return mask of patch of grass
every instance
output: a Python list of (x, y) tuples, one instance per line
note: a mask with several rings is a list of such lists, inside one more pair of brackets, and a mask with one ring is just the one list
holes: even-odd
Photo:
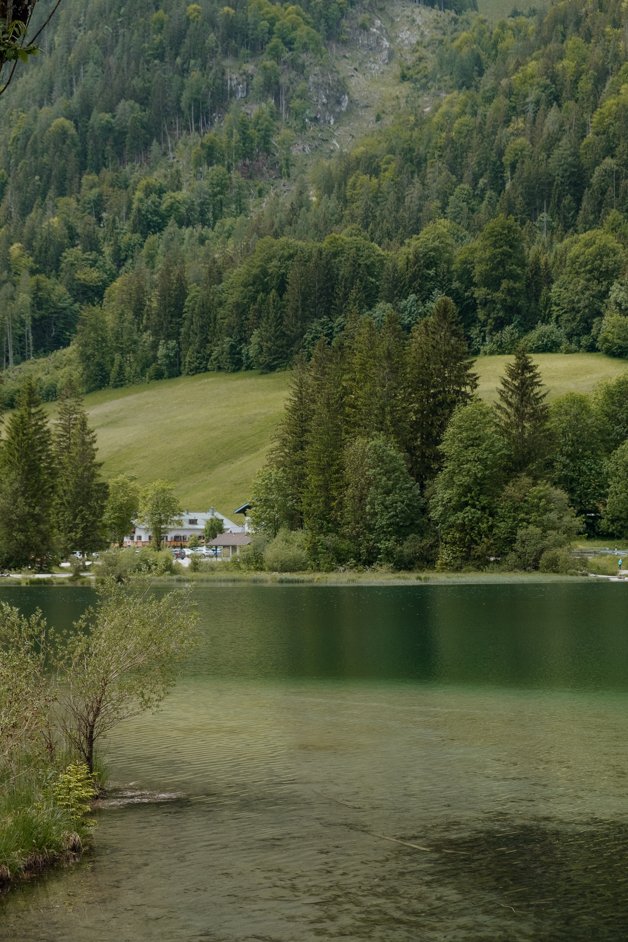
[(0, 886), (14, 879), (45, 868), (56, 862), (75, 857), (80, 851), (82, 843), (89, 835), (89, 829), (86, 825), (81, 836), (77, 833), (80, 823), (70, 811), (60, 806), (53, 798), (49, 790), (41, 786), (45, 780), (42, 775), (27, 774), (15, 781), (3, 782), (0, 791)]
[(229, 374), (207, 374), (170, 380), (118, 390), (107, 390), (92, 394), (85, 399), (91, 422), (97, 432), (100, 458), (104, 461), (103, 473), (108, 478), (123, 472), (135, 476), (140, 484), (159, 478), (172, 481), (186, 509), (202, 511), (212, 506), (229, 516), (237, 506), (249, 498), (252, 480), (263, 463), (282, 414), (289, 383), (289, 373), (282, 372), (269, 375), (251, 373)]
[(525, 12), (533, 7), (538, 8), (545, 4), (529, 2), (529, 0), (501, 0), (478, 0), (478, 12), (489, 20), (494, 21), (508, 17), (515, 8), (521, 12)]
[[(554, 398), (570, 392), (589, 393), (601, 382), (614, 379), (628, 370), (628, 363), (623, 360), (609, 357), (596, 353), (578, 353), (576, 354), (533, 354), (532, 358), (539, 368), (542, 378), (548, 389), (550, 398)], [(479, 376), (479, 395), (487, 401), (495, 400), (499, 384), (507, 364), (513, 360), (513, 356), (489, 356), (478, 358), (475, 362), (475, 369)]]

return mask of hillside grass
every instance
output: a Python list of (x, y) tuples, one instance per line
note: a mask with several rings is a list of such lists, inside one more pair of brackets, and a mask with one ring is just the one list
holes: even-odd
[[(135, 476), (141, 485), (158, 477), (172, 481), (186, 509), (201, 511), (213, 506), (228, 516), (250, 496), (253, 477), (264, 462), (282, 414), (290, 380), (289, 372), (266, 375), (251, 372), (236, 374), (212, 373), (91, 394), (85, 398), (91, 423), (97, 431), (100, 457), (104, 464), (103, 471), (107, 479), (122, 472)], [(615, 378), (626, 370), (627, 362), (594, 354), (545, 354), (535, 356), (551, 398), (572, 391), (588, 393), (601, 381)], [(479, 391), (482, 398), (492, 402), (509, 356), (480, 357), (475, 365), (480, 378)]]
[(212, 506), (228, 516), (249, 497), (253, 477), (263, 463), (282, 413), (290, 376), (283, 372), (269, 375), (253, 373), (227, 374), (206, 374), (91, 394), (86, 399), (90, 420), (97, 432), (100, 458), (104, 461), (103, 472), (107, 479), (122, 472), (135, 476), (140, 484), (159, 478), (171, 481), (186, 509), (202, 511)]
[(535, 3), (530, 0), (496, 0), (478, 0), (478, 12), (489, 20), (494, 21), (508, 17), (514, 9), (525, 12), (532, 7), (539, 8), (546, 5), (545, 3)]
[[(628, 363), (623, 360), (609, 357), (596, 353), (579, 353), (577, 354), (535, 354), (531, 357), (539, 367), (544, 382), (548, 388), (550, 398), (555, 398), (570, 392), (589, 393), (602, 381), (614, 379), (628, 370)], [(512, 362), (513, 356), (487, 356), (478, 358), (475, 363), (475, 369), (479, 376), (478, 392), (482, 398), (493, 402), (497, 395), (497, 388), (504, 373), (507, 363)]]

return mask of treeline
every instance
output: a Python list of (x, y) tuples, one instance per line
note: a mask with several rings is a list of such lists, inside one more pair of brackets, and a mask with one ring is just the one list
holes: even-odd
[(495, 406), (476, 399), (476, 382), (461, 325), (451, 299), (441, 297), (427, 317), (406, 334), (397, 316), (390, 311), (379, 325), (372, 317), (353, 318), (333, 345), (320, 340), (310, 363), (297, 367), (284, 419), (271, 455), (253, 490), (254, 520), (262, 535), (260, 553), (270, 554), (276, 568), (315, 567), (390, 565), (397, 568), (484, 568), (495, 564), (507, 569), (568, 571), (574, 567), (567, 548), (578, 534), (628, 537), (628, 427), (624, 406), (628, 388), (628, 375), (600, 387), (594, 397), (571, 393), (548, 403), (538, 370), (528, 353), (520, 349), (503, 377)]
[[(472, 13), (446, 20), (451, 31), (434, 61), (421, 52), (401, 73), (410, 104), (387, 127), (284, 187), (268, 182), (291, 173), (296, 133), (337, 114), (344, 91), (324, 44), (369, 24), (368, 5), (245, 2), (222, 8), (208, 1), (179, 8), (168, 4), (131, 22), (98, 2), (80, 14), (72, 1), (58, 22), (52, 54), (16, 84), (2, 114), (12, 131), (0, 143), (0, 311), (6, 367), (71, 345), (87, 389), (214, 369), (276, 369), (341, 331), (348, 316), (391, 304), (407, 327), (420, 320), (437, 294), (453, 297), (473, 352), (511, 353), (522, 338), (531, 352), (594, 350), (628, 356), (626, 102), (625, 12), (619, 0), (589, 3), (561, 0), (543, 14), (513, 17), (494, 26)], [(46, 390), (52, 396), (65, 379), (51, 377)], [(3, 396), (10, 404), (14, 386), (8, 382)], [(435, 103), (425, 107), (426, 89)]]
[[(165, 532), (181, 515), (182, 509), (171, 483), (159, 480), (153, 481), (140, 488), (134, 479), (122, 473), (107, 482), (103, 480), (97, 458), (96, 434), (90, 426), (80, 397), (71, 386), (63, 392), (54, 422), (50, 423), (44, 411), (33, 380), (28, 378), (19, 392), (15, 409), (6, 420), (0, 445), (0, 566), (5, 569), (47, 570), (73, 552), (85, 557), (114, 543), (121, 547), (125, 536), (130, 534), (137, 519), (145, 520), (152, 532), (151, 552), (126, 567), (127, 575), (136, 570), (148, 572), (165, 561), (152, 559), (161, 547)], [(82, 566), (77, 559), (77, 574)]]

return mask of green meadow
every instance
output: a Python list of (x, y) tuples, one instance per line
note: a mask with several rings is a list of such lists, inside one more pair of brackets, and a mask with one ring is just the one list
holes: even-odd
[(263, 463), (281, 415), (289, 381), (289, 373), (262, 375), (254, 373), (222, 374), (215, 373), (179, 378), (123, 389), (102, 391), (85, 397), (90, 420), (98, 435), (99, 455), (104, 464), (103, 471), (108, 478), (122, 472), (135, 476), (141, 484), (158, 478), (172, 481), (186, 509), (201, 511), (213, 506), (228, 516), (249, 497), (253, 477)]
[(534, 3), (529, 0), (502, 0), (478, 0), (478, 12), (489, 19), (495, 21), (509, 16), (514, 9), (525, 12), (532, 7), (539, 8), (546, 5), (542, 3)]
[[(206, 510), (212, 505), (227, 516), (249, 497), (254, 476), (263, 463), (281, 417), (290, 377), (288, 372), (263, 375), (250, 372), (234, 374), (213, 373), (94, 393), (85, 398), (91, 422), (98, 434), (99, 452), (107, 478), (122, 472), (135, 476), (140, 483), (160, 478), (172, 481), (187, 510)], [(573, 391), (589, 393), (599, 381), (616, 377), (626, 370), (626, 362), (596, 354), (544, 354), (535, 357), (552, 397)], [(492, 401), (509, 356), (480, 357), (476, 362), (480, 396)]]

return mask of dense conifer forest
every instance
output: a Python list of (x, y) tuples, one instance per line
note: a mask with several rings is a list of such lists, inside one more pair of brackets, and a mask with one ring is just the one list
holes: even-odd
[[(595, 398), (565, 397), (549, 407), (531, 353), (596, 351), (628, 357), (628, 234), (626, 9), (621, 0), (562, 0), (491, 23), (479, 14), (472, 0), (426, 4), (348, 0), (287, 2), (138, 0), (130, 11), (117, 0), (66, 0), (46, 32), (42, 55), (24, 64), (0, 104), (0, 303), (3, 405), (15, 405), (25, 372), (38, 396), (52, 400), (68, 386), (86, 391), (214, 370), (294, 370), (293, 392), (269, 462), (254, 486), (256, 524), (268, 551), (279, 569), (287, 555), (306, 565), (483, 566), (495, 560), (516, 568), (569, 568), (561, 551), (578, 532), (625, 533), (623, 380), (602, 389)], [(515, 352), (494, 408), (476, 401), (472, 355)], [(395, 108), (365, 116), (353, 93), (357, 64), (393, 79)]]
[[(628, 353), (626, 118), (626, 14), (620, 1), (559, 0), (545, 10), (490, 23), (461, 1), (422, 8), (427, 28), (411, 50), (395, 58), (400, 110), (382, 117), (349, 149), (327, 157), (321, 141), (329, 130), (352, 121), (352, 102), (341, 61), (385, 31), (386, 7), (375, 2), (239, 0), (231, 4), (138, 0), (132, 11), (114, 0), (66, 0), (44, 35), (44, 53), (24, 66), (0, 103), (0, 257), (0, 311), (5, 405), (15, 401), (18, 364), (37, 360), (40, 392), (49, 399), (77, 372), (85, 390), (209, 370), (278, 369), (340, 334), (351, 315), (369, 313), (377, 321), (392, 307), (406, 331), (426, 316), (440, 293), (455, 300), (472, 352), (512, 352), (523, 337), (530, 351), (599, 350), (622, 357)], [(392, 13), (415, 4), (390, 4)]]

